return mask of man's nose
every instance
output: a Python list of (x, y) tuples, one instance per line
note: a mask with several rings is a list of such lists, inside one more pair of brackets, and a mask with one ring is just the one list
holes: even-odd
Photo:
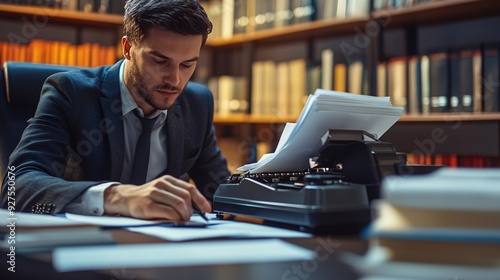
[(164, 84), (168, 84), (172, 86), (177, 86), (180, 82), (179, 71), (178, 67), (169, 67), (168, 69), (164, 70), (164, 72), (162, 76), (162, 81)]

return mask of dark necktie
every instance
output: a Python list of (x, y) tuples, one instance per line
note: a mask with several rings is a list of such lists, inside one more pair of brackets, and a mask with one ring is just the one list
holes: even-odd
[(133, 162), (132, 170), (129, 182), (137, 185), (144, 184), (146, 181), (147, 174), (149, 162), (151, 135), (154, 125), (157, 118), (148, 119), (140, 116), (136, 109), (133, 112), (136, 117), (141, 123), (142, 130), (137, 142)]

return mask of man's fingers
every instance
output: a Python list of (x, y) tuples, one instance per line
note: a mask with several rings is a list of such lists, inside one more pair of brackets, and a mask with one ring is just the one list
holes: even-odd
[[(150, 199), (157, 204), (164, 205), (173, 208), (183, 220), (188, 220), (192, 212), (191, 203), (190, 199), (186, 200), (180, 196), (173, 193), (165, 190), (161, 188), (155, 188), (151, 193)], [(185, 190), (181, 190), (176, 192), (186, 193), (183, 196), (189, 197), (189, 193)]]
[(104, 196), (105, 204), (104, 202), (105, 213), (109, 215), (124, 215), (138, 218), (151, 219), (159, 218), (173, 220), (189, 220), (193, 211), (192, 208), (193, 204), (197, 205), (200, 210), (204, 212), (212, 212), (211, 205), (199, 191), (195, 186), (185, 181), (167, 175), (140, 186), (126, 185), (118, 185), (110, 186), (105, 192)]
[(206, 200), (206, 198), (200, 194), (199, 196), (197, 195), (193, 196), (193, 203), (195, 203), (202, 212), (211, 212), (212, 210), (212, 208), (210, 202)]
[(166, 190), (178, 195), (186, 199), (183, 195), (185, 195), (185, 192), (181, 191), (181, 189), (186, 191), (190, 194), (188, 199), (191, 201), (185, 201), (188, 203), (192, 202), (198, 206), (201, 211), (206, 212), (211, 212), (212, 210), (210, 202), (203, 196), (195, 186), (185, 181), (176, 178), (169, 175), (167, 175), (160, 178), (165, 182), (169, 182), (165, 186)]

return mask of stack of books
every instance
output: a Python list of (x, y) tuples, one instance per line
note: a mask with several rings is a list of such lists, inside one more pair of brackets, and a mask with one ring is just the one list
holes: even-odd
[[(376, 218), (366, 233), (370, 243), (369, 251), (364, 257), (353, 262), (369, 279), (376, 277), (415, 279), (500, 279), (500, 169), (443, 168), (426, 175), (415, 175), (407, 177), (387, 177), (382, 184), (382, 199), (373, 205)], [(352, 255), (346, 260), (353, 261)]]

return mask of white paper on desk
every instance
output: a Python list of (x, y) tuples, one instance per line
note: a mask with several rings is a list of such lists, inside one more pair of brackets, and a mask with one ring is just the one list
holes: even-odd
[[(23, 231), (16, 233), (15, 240), (15, 250), (23, 253), (49, 251), (56, 247), (82, 245), (109, 244), (113, 244), (115, 241), (112, 235), (109, 231), (103, 230), (97, 227), (80, 227), (76, 228), (62, 228), (52, 229), (32, 230), (24, 232)], [(0, 248), (7, 249), (14, 245), (8, 242), (12, 240), (5, 239), (0, 242)]]
[[(15, 222), (17, 229), (31, 229), (54, 228), (68, 227), (79, 226), (83, 226), (87, 224), (82, 222), (76, 221), (71, 221), (63, 217), (48, 215), (33, 214), (33, 213), (16, 212), (10, 211), (6, 209), (0, 209), (0, 220), (7, 222)], [(4, 227), (0, 231), (9, 229)]]
[(308, 168), (309, 159), (318, 155), (318, 151), (322, 147), (321, 138), (329, 129), (363, 130), (373, 135), (378, 139), (400, 118), (404, 108), (392, 106), (387, 97), (364, 96), (318, 89), (315, 94), (310, 96), (294, 128), (280, 149), (260, 159), (257, 163), (241, 166), (237, 171), (254, 173), (269, 172), (302, 171)]
[(237, 238), (305, 238), (313, 236), (308, 233), (285, 229), (249, 223), (243, 222), (223, 220), (209, 220), (208, 226), (204, 228), (174, 227), (151, 226), (145, 227), (138, 227), (126, 228), (127, 230), (153, 236), (167, 240), (174, 241), (183, 241), (201, 239), (207, 239), (224, 237)]
[(315, 258), (314, 252), (280, 240), (267, 240), (224, 241), (175, 243), (163, 244), (141, 244), (106, 246), (76, 247), (56, 248), (53, 253), (53, 265), (58, 272), (120, 268), (124, 267), (131, 268), (178, 266), (211, 265), (216, 264), (273, 262), (287, 261), (308, 260)]
[(91, 224), (100, 226), (115, 227), (122, 227), (143, 226), (152, 225), (167, 222), (169, 221), (164, 220), (146, 220), (126, 217), (118, 216), (102, 216), (82, 215), (78, 214), (66, 213), (66, 219), (77, 222)]

